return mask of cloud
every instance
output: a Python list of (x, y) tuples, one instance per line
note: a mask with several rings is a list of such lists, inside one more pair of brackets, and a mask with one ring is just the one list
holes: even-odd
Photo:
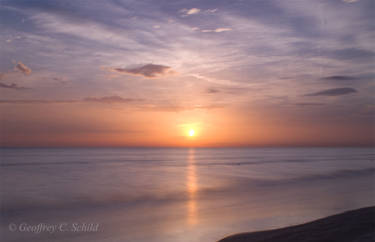
[(345, 88), (337, 88), (329, 89), (313, 93), (307, 94), (304, 96), (337, 96), (349, 94), (358, 92), (357, 91), (357, 90), (353, 88), (349, 88), (347, 87)]
[(348, 3), (354, 3), (360, 1), (358, 0), (342, 0), (343, 2)]
[(334, 76), (329, 76), (321, 78), (321, 80), (326, 80), (339, 81), (343, 81), (356, 80), (359, 78), (351, 76), (337, 75), (332, 75)]
[(258, 92), (262, 89), (253, 86), (245, 85), (219, 85), (212, 86), (205, 89), (204, 88), (204, 93), (210, 94), (213, 95), (235, 95), (236, 97), (243, 96), (243, 94), (246, 95), (253, 92)]
[(66, 84), (71, 81), (67, 78), (65, 77), (54, 77), (51, 79), (62, 84)]
[(199, 13), (200, 11), (200, 9), (196, 8), (192, 8), (190, 9), (185, 13), (189, 15), (190, 15)]
[(206, 93), (212, 94), (216, 93), (219, 93), (220, 91), (220, 90), (213, 88), (208, 88), (206, 91)]
[(196, 14), (200, 13), (209, 14), (213, 14), (217, 12), (218, 10), (217, 8), (213, 9), (207, 9), (203, 11), (202, 10), (198, 8), (193, 8), (189, 9), (183, 8), (185, 9), (181, 9), (179, 12), (183, 14), (182, 17), (187, 17), (187, 16)]
[(18, 62), (15, 66), (14, 69), (17, 71), (19, 71), (27, 75), (31, 74), (32, 70), (24, 64), (22, 62)]
[(222, 108), (226, 105), (225, 104), (219, 103), (203, 105), (195, 104), (197, 105), (191, 105), (175, 104), (167, 102), (163, 102), (152, 100), (139, 99), (131, 98), (126, 98), (118, 96), (104, 96), (102, 97), (88, 97), (80, 99), (57, 99), (53, 100), (43, 99), (0, 99), (0, 104), (17, 104), (21, 105), (28, 104), (70, 104), (85, 103), (112, 104), (128, 104), (140, 110), (147, 111), (177, 112), (189, 110), (206, 110)]
[[(55, 14), (44, 11), (33, 15), (29, 18), (39, 26), (43, 30), (50, 34), (55, 33), (73, 36), (80, 39), (92, 41), (101, 44), (117, 46), (119, 48), (123, 47), (135, 49), (143, 47), (143, 44), (136, 40), (136, 38), (132, 35), (127, 34), (124, 29), (115, 24), (110, 24), (103, 22), (85, 18), (80, 19), (79, 17), (75, 16), (61, 14)], [(61, 39), (63, 43), (66, 38)], [(90, 29), (90, 31), (86, 30)]]
[(142, 66), (133, 68), (110, 68), (111, 71), (116, 72), (121, 74), (125, 74), (142, 76), (148, 78), (157, 78), (176, 73), (168, 66), (151, 64), (147, 64)]
[(204, 110), (219, 109), (225, 107), (225, 105), (223, 104), (195, 105), (176, 105), (170, 104), (160, 105), (152, 104), (150, 105), (146, 105), (140, 106), (138, 107), (142, 110), (151, 111), (171, 112), (180, 112), (190, 110)]
[(215, 32), (217, 33), (231, 31), (232, 29), (230, 28), (217, 28), (212, 30), (208, 29), (202, 30), (200, 31), (206, 33), (209, 32)]
[(199, 13), (201, 10), (198, 8), (193, 8), (189, 9), (182, 9), (179, 11), (185, 15), (181, 15), (184, 16), (193, 15)]
[(308, 106), (321, 106), (325, 104), (323, 103), (314, 103), (306, 102), (303, 102), (299, 103), (295, 103), (295, 105), (303, 107)]
[(206, 81), (212, 83), (223, 85), (230, 85), (230, 86), (234, 85), (238, 85), (239, 84), (230, 80), (220, 79), (218, 79), (214, 78), (201, 75), (202, 74), (190, 74), (190, 76), (200, 80)]
[(0, 103), (21, 104), (44, 104), (65, 103), (77, 103), (82, 102), (80, 103), (86, 102), (107, 103), (107, 104), (118, 103), (127, 103), (139, 101), (142, 101), (142, 99), (123, 98), (124, 97), (116, 96), (105, 96), (103, 97), (89, 97), (81, 99), (52, 100), (40, 99), (20, 99), (16, 100), (6, 99), (0, 100)]
[(45, 104), (62, 103), (74, 103), (79, 101), (77, 100), (53, 100), (35, 99), (19, 99), (15, 100), (7, 99), (2, 99), (4, 100), (0, 100), (0, 103), (7, 104)]
[(0, 88), (5, 88), (18, 90), (22, 90), (29, 89), (29, 88), (18, 86), (17, 84), (13, 83), (9, 84), (3, 83), (0, 82)]
[(104, 97), (99, 97), (101, 98), (93, 97), (88, 97), (83, 99), (83, 101), (88, 102), (108, 103), (127, 103), (136, 101), (140, 101), (140, 99), (125, 98), (118, 96), (106, 96)]
[(360, 60), (367, 61), (374, 61), (375, 56), (375, 52), (369, 50), (358, 48), (344, 48), (346, 49), (341, 49), (333, 51), (329, 53), (328, 54), (329, 57), (340, 60), (352, 60), (356, 61)]
[(211, 14), (217, 12), (218, 9), (216, 8), (214, 9), (209, 9), (205, 10), (205, 12)]

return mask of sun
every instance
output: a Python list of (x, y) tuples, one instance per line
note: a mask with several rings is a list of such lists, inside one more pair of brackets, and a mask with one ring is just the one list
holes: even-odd
[(191, 136), (191, 137), (195, 135), (195, 131), (192, 129), (190, 129), (189, 132), (189, 136)]

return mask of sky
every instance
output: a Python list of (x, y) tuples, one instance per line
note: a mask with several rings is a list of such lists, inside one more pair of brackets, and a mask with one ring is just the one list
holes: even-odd
[[(106, 1), (80, 0), (0, 0), (0, 104), (1, 146), (353, 146), (374, 145), (374, 132), (375, 22), (375, 1), (371, 0), (164, 0), (110, 0)], [(189, 136), (189, 130), (195, 130), (195, 136)]]

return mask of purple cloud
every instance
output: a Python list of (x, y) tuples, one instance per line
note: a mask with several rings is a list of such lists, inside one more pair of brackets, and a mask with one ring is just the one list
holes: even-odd
[(5, 88), (19, 90), (29, 89), (29, 88), (18, 86), (17, 84), (13, 83), (9, 84), (3, 83), (0, 82), (0, 88)]
[(357, 91), (357, 90), (353, 88), (349, 88), (345, 87), (347, 88), (337, 88), (329, 89), (313, 93), (307, 94), (304, 96), (337, 96), (349, 94), (358, 92)]
[(26, 75), (32, 74), (30, 73), (32, 72), (31, 68), (30, 68), (21, 62), (19, 62), (15, 65), (14, 69), (17, 71), (19, 71), (25, 74)]
[(133, 68), (111, 68), (110, 70), (121, 74), (138, 75), (148, 78), (156, 78), (168, 75), (175, 73), (169, 66), (152, 64), (147, 64), (145, 65)]
[(104, 96), (106, 97), (102, 97), (96, 98), (98, 97), (92, 97), (84, 98), (83, 101), (88, 102), (108, 103), (127, 103), (136, 101), (140, 101), (140, 99), (125, 98), (118, 96)]

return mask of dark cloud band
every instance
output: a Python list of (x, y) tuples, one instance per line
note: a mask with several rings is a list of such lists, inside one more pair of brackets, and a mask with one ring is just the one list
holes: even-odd
[(30, 89), (25, 87), (19, 86), (17, 84), (13, 83), (9, 84), (3, 83), (0, 82), (0, 88), (4, 88), (18, 90), (23, 90)]
[(110, 68), (111, 71), (116, 72), (121, 74), (138, 75), (148, 78), (155, 78), (165, 76), (171, 74), (175, 73), (174, 72), (169, 66), (152, 64), (147, 64), (142, 66), (131, 68)]
[(353, 88), (349, 88), (347, 87), (345, 88), (337, 88), (329, 89), (313, 93), (307, 94), (304, 96), (337, 96), (350, 94), (358, 92), (357, 91), (357, 90)]

